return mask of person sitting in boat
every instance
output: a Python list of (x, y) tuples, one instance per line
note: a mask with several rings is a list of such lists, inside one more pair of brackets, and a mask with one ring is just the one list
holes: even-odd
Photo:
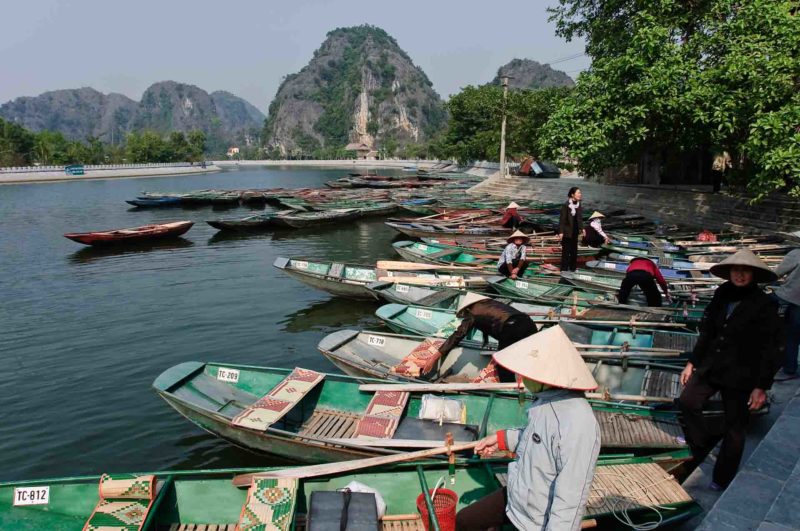
[(618, 293), (618, 300), (620, 304), (627, 304), (631, 290), (635, 286), (639, 286), (645, 295), (648, 307), (661, 307), (663, 303), (661, 294), (656, 285), (656, 281), (662, 289), (668, 302), (671, 303), (672, 301), (667, 284), (657, 265), (650, 259), (643, 257), (636, 257), (630, 262)]
[[(712, 483), (708, 486), (713, 490), (724, 490), (735, 477), (742, 455), (750, 412), (760, 409), (766, 403), (766, 394), (781, 363), (783, 341), (782, 324), (777, 313), (777, 303), (762, 291), (758, 284), (776, 280), (776, 274), (750, 250), (744, 249), (710, 268), (712, 274), (727, 281), (718, 287), (704, 313), (695, 347), (679, 379), (684, 387), (679, 399), (679, 405), (683, 415), (684, 431), (693, 456), (693, 466), (699, 465), (722, 437), (722, 445), (713, 470)], [(724, 434), (709, 430), (703, 411), (706, 400), (720, 391), (724, 413)]]
[(507, 244), (499, 259), (497, 267), (500, 274), (506, 277), (513, 279), (523, 276), (528, 264), (526, 258), (526, 248), (530, 238), (522, 232), (517, 229), (507, 240)]
[(589, 224), (585, 230), (585, 241), (588, 246), (595, 248), (599, 248), (604, 243), (609, 244), (611, 240), (602, 229), (602, 224), (601, 219), (605, 217), (602, 213), (596, 211), (589, 217)]
[(706, 242), (717, 242), (717, 237), (714, 233), (709, 230), (704, 228), (698, 235), (696, 239), (697, 241)]
[(517, 529), (529, 531), (546, 530), (572, 531), (580, 529), (601, 445), (599, 425), (583, 392), (596, 389), (598, 385), (575, 347), (560, 326), (554, 326), (494, 354), (494, 361), (520, 376), (525, 387), (536, 396), (528, 411), (528, 422), (526, 428), (502, 430), (481, 440), (474, 450), (477, 455), (487, 457), (499, 451), (516, 452), (516, 460), (508, 465), (508, 485), (460, 510), (455, 518), (458, 531), (480, 531), (511, 524)]
[[(458, 328), (438, 349), (442, 359), (465, 338), (471, 330), (476, 329), (482, 331), (485, 347), (490, 336), (498, 341), (498, 349), (503, 349), (537, 332), (537, 327), (530, 317), (509, 305), (492, 299), (486, 296), (468, 292), (458, 307), (456, 315), (462, 319)], [(515, 382), (513, 373), (495, 365), (491, 360), (489, 365), (481, 371), (477, 381), (490, 381)]]
[(502, 227), (507, 228), (517, 229), (523, 220), (521, 216), (518, 212), (519, 205), (515, 202), (511, 202), (506, 208), (503, 217), (500, 222)]

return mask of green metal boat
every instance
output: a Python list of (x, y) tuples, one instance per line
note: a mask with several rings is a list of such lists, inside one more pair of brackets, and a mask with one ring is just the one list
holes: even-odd
[(273, 265), (299, 281), (337, 296), (373, 300), (374, 296), (368, 286), (376, 282), (390, 278), (402, 279), (406, 283), (417, 283), (421, 285), (479, 289), (487, 284), (485, 277), (473, 275), (466, 276), (455, 272), (441, 273), (434, 271), (384, 271), (371, 266), (306, 260), (278, 257)]
[[(292, 370), (213, 363), (187, 362), (168, 369), (155, 380), (153, 386), (158, 394), (181, 414), (204, 430), (248, 450), (306, 463), (325, 463), (394, 453), (399, 449), (418, 449), (440, 446), (449, 432), (457, 443), (469, 442), (502, 429), (524, 426), (527, 421), (526, 412), (533, 398), (528, 394), (521, 397), (514, 393), (486, 392), (459, 393), (450, 397), (457, 401), (450, 404), (461, 410), (460, 419), (449, 422), (419, 419), (424, 400), (423, 393), (410, 392), (394, 433), (389, 437), (370, 442), (358, 437), (358, 425), (367, 414), (375, 394), (358, 390), (361, 383), (387, 383), (380, 380), (368, 380), (326, 373), (323, 379), (279, 420), (265, 429), (252, 429), (234, 425), (234, 419), (282, 383)], [(646, 408), (598, 402), (593, 404), (600, 424), (604, 453), (626, 452), (639, 455), (685, 447), (675, 413), (658, 411)]]
[[(435, 515), (425, 527), (417, 507), (418, 496), (423, 505), (432, 509), (431, 489), (441, 486), (454, 492), (457, 499), (455, 510), (459, 510), (505, 485), (508, 461), (497, 459), (472, 460), (449, 467), (447, 463), (413, 462), (302, 479), (259, 480), (254, 487), (238, 488), (231, 481), (240, 474), (276, 471), (280, 469), (243, 469), (176, 471), (130, 474), (116, 480), (152, 484), (151, 488), (139, 490), (138, 498), (110, 498), (106, 489), (101, 503), (100, 476), (57, 478), (0, 484), (0, 528), (17, 531), (82, 531), (91, 517), (95, 521), (94, 507), (103, 504), (118, 525), (100, 528), (110, 531), (211, 531), (230, 531), (244, 529), (242, 518), (252, 523), (255, 507), (262, 509), (257, 514), (276, 514), (277, 527), (265, 518), (261, 527), (249, 527), (245, 529), (304, 530), (312, 504), (312, 493), (340, 490), (355, 480), (378, 493), (387, 507), (378, 524), (380, 531), (421, 531), (425, 529), (440, 531), (439, 522)], [(701, 509), (666, 470), (685, 459), (686, 452), (675, 452), (652, 457), (600, 458), (584, 518), (591, 527), (600, 530), (630, 529), (620, 523), (623, 511), (637, 524), (654, 521), (660, 515), (660, 526), (669, 526), (695, 516)], [(28, 505), (18, 504), (21, 496), (41, 496)], [(270, 504), (252, 505), (254, 501), (270, 499)]]

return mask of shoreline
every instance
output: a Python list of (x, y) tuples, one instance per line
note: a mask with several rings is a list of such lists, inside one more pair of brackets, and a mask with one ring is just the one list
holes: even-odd
[(205, 174), (219, 172), (223, 169), (211, 163), (206, 168), (196, 167), (171, 167), (149, 168), (130, 168), (95, 170), (88, 169), (84, 175), (67, 175), (63, 172), (24, 172), (0, 174), (0, 185), (42, 184), (94, 180), (125, 178), (160, 177), (166, 177), (180, 175)]

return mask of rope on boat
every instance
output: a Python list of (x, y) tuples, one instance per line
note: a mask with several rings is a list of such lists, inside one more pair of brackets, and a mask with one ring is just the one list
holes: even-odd
[[(677, 509), (658, 505), (640, 505), (625, 497), (635, 492), (641, 493), (646, 496), (649, 488), (664, 482), (673, 480), (672, 476), (668, 476), (658, 481), (647, 484), (643, 484), (637, 480), (625, 476), (621, 474), (603, 473), (602, 472), (595, 474), (607, 477), (613, 477), (622, 479), (624, 483), (634, 483), (631, 487), (624, 492), (614, 493), (605, 493), (603, 489), (598, 489), (603, 495), (604, 500), (611, 499), (611, 510), (613, 515), (618, 521), (636, 531), (650, 531), (656, 529), (662, 524), (664, 517), (661, 511), (671, 511)], [(636, 524), (628, 512), (630, 509), (648, 509), (654, 512), (657, 516), (657, 520)], [(622, 503), (626, 503), (625, 507), (617, 507)]]

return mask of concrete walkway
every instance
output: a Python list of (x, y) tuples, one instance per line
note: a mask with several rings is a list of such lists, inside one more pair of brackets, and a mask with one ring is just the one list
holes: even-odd
[(175, 166), (153, 167), (126, 168), (94, 170), (87, 168), (84, 175), (67, 175), (63, 170), (55, 171), (49, 171), (0, 173), (0, 184), (27, 184), (46, 183), (100, 179), (167, 176), (210, 173), (222, 170), (214, 165), (208, 165), (204, 168), (196, 164), (196, 166)]

